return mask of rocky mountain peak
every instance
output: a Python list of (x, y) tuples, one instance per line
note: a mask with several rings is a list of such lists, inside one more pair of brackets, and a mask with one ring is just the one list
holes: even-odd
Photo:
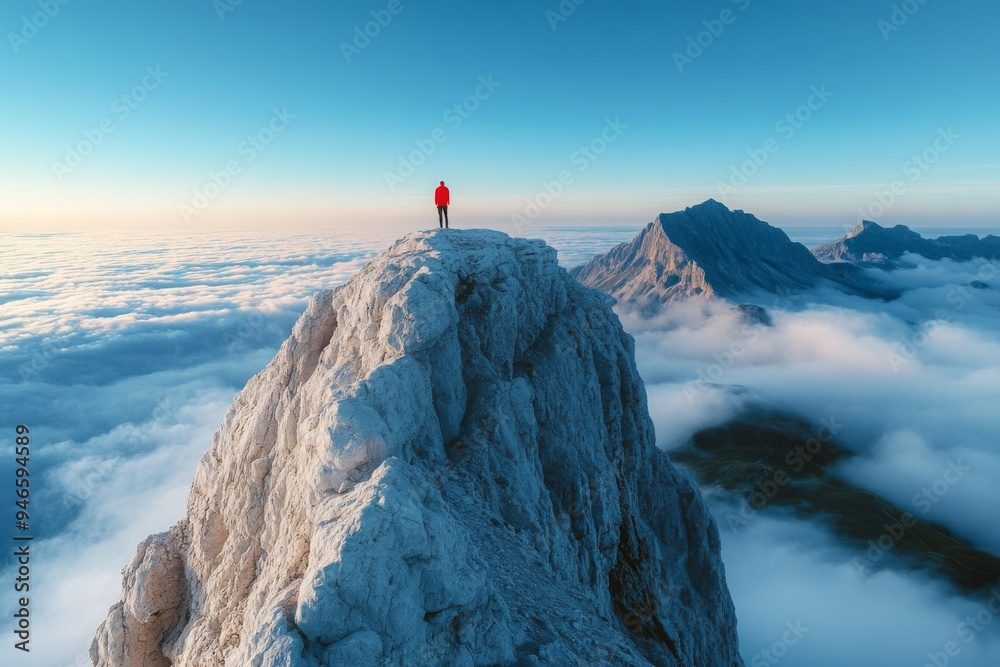
[(96, 665), (118, 667), (185, 665), (282, 665), (294, 667), (357, 665), (741, 665), (732, 603), (726, 588), (717, 528), (695, 485), (656, 448), (644, 388), (635, 366), (632, 343), (603, 295), (572, 280), (547, 245), (486, 231), (442, 230), (412, 234), (372, 261), (343, 287), (316, 295), (273, 361), (238, 394), (195, 475), (186, 518), (167, 532), (145, 540), (124, 573), (123, 594), (94, 638), (91, 655)]
[(863, 220), (846, 234), (846, 238), (853, 238), (862, 234), (868, 231), (874, 231), (883, 230), (885, 229), (875, 222), (867, 220)]
[(817, 261), (805, 246), (791, 241), (783, 231), (741, 210), (733, 211), (713, 199), (678, 212), (661, 215), (634, 239), (592, 259), (572, 272), (584, 284), (603, 290), (623, 303), (646, 308), (684, 299), (720, 297), (736, 301), (764, 295), (782, 295), (815, 287), (823, 280), (850, 291), (872, 297), (875, 293), (852, 268), (831, 268)]
[(950, 259), (958, 261), (966, 261), (977, 258), (990, 259), (1000, 258), (1000, 237), (990, 235), (981, 239), (973, 234), (941, 236), (935, 239), (925, 238), (905, 225), (896, 225), (888, 229), (870, 221), (863, 221), (841, 239), (812, 249), (813, 255), (823, 261), (851, 262), (857, 264), (892, 264), (906, 253), (919, 255), (929, 259)]

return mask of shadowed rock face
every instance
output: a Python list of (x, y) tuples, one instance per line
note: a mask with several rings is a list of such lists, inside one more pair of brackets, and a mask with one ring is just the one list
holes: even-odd
[(981, 239), (974, 234), (939, 237), (935, 239), (927, 239), (903, 225), (885, 228), (872, 221), (863, 221), (840, 240), (813, 248), (812, 253), (821, 261), (842, 261), (863, 264), (891, 264), (905, 253), (917, 254), (929, 259), (950, 259), (958, 261), (966, 261), (978, 258), (997, 260), (1000, 256), (1000, 237), (990, 235)]
[(717, 528), (694, 484), (656, 448), (643, 385), (635, 368), (632, 339), (623, 331), (606, 297), (573, 281), (543, 242), (511, 239), (496, 232), (443, 230), (411, 235), (371, 262), (342, 288), (317, 295), (274, 360), (237, 396), (196, 473), (185, 519), (169, 532), (146, 540), (124, 575), (123, 597), (98, 631), (90, 654), (97, 665), (266, 665), (305, 666), (376, 665), (740, 665), (734, 610), (725, 584)]
[(732, 308), (740, 314), (742, 319), (747, 323), (753, 325), (761, 325), (770, 327), (774, 324), (771, 316), (766, 309), (756, 305), (750, 304), (741, 304)]
[(584, 284), (601, 290), (627, 305), (648, 307), (683, 299), (721, 297), (735, 301), (764, 294), (781, 296), (812, 288), (826, 282), (846, 291), (872, 297), (881, 295), (851, 266), (831, 267), (820, 262), (802, 245), (791, 241), (784, 232), (742, 211), (732, 211), (712, 199), (703, 203), (676, 213), (661, 215), (634, 239), (590, 260), (584, 265), (573, 270), (573, 275)]

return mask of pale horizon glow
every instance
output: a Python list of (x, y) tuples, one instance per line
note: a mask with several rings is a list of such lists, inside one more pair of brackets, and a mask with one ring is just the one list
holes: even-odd
[[(0, 125), (0, 231), (121, 230), (350, 230), (368, 225), (417, 227), (437, 222), (431, 195), (439, 179), (450, 183), (456, 226), (512, 227), (512, 219), (539, 204), (531, 224), (635, 225), (712, 198), (777, 225), (853, 225), (863, 216), (888, 226), (997, 227), (1000, 208), (1000, 133), (997, 128), (1000, 5), (994, 2), (922, 3), (900, 25), (887, 27), (895, 5), (852, 0), (828, 5), (721, 0), (719, 5), (654, 5), (638, 0), (573, 5), (570, 15), (552, 18), (566, 3), (409, 3), (355, 53), (345, 47), (380, 7), (363, 0), (277, 4), (179, 0), (169, 3), (64, 3), (39, 27), (30, 25), (41, 9), (37, 0), (10, 0), (0, 6), (4, 40), (0, 61), (8, 122)], [(722, 10), (732, 13), (728, 24), (717, 23)]]

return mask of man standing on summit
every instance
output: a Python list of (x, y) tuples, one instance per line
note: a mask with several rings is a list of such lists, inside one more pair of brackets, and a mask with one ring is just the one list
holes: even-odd
[(441, 181), (439, 186), (435, 192), (435, 203), (437, 207), (439, 216), (439, 228), (449, 228), (448, 219), (448, 207), (450, 204), (450, 190), (445, 186), (445, 182)]

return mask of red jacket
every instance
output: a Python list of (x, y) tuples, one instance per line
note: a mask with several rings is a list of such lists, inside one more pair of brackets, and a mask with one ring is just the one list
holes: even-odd
[(442, 185), (435, 190), (435, 206), (446, 206), (450, 205), (450, 191), (446, 186)]

